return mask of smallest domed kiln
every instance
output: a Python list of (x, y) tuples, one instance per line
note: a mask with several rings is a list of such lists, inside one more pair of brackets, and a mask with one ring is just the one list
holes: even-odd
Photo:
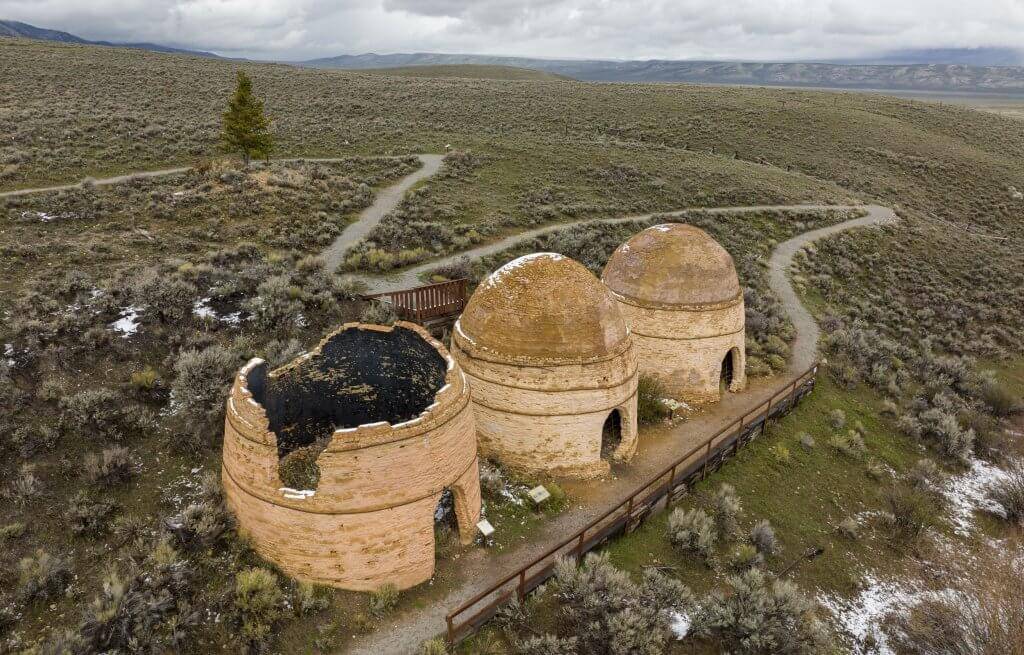
[(687, 224), (664, 224), (648, 228), (633, 236), (616, 250), (607, 262), (602, 278), (631, 330), (638, 354), (641, 373), (659, 378), (670, 396), (692, 402), (719, 401), (723, 389), (737, 391), (745, 387), (745, 330), (744, 301), (733, 260), (729, 253), (703, 230)]

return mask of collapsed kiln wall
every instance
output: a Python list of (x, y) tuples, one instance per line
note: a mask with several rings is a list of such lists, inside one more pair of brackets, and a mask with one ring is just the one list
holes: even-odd
[(601, 458), (602, 432), (605, 421), (613, 410), (619, 410), (622, 418), (622, 439), (612, 458), (628, 461), (637, 449), (636, 391), (638, 382), (636, 353), (628, 338), (614, 355), (584, 363), (563, 363), (511, 364), (490, 359), (480, 353), (474, 355), (472, 342), (462, 334), (457, 323), (452, 342), (452, 352), (470, 379), (480, 453), (518, 471), (584, 478), (599, 476), (609, 471), (609, 463)]
[(723, 361), (730, 352), (735, 353), (731, 391), (739, 391), (746, 387), (745, 362), (745, 310), (742, 296), (731, 302), (714, 305), (678, 306), (642, 304), (611, 291), (626, 322), (630, 326), (638, 357), (640, 373), (660, 379), (668, 396), (688, 402), (701, 403), (718, 401), (720, 397), (720, 379)]
[[(471, 539), (480, 514), (480, 500), (475, 430), (465, 375), (439, 344), (417, 326), (399, 323), (395, 329), (412, 330), (437, 350), (444, 363), (443, 387), (434, 395), (433, 403), (417, 417), (394, 425), (383, 422), (336, 430), (318, 460), (321, 473), (317, 489), (312, 494), (286, 490), (278, 476), (279, 444), (263, 406), (253, 397), (273, 385), (274, 372), (266, 380), (265, 365), (256, 359), (235, 378), (227, 408), (222, 472), (227, 502), (237, 517), (240, 530), (249, 535), (257, 552), (297, 579), (356, 590), (372, 590), (390, 582), (403, 589), (428, 580), (434, 572), (434, 511), (445, 487), (453, 490), (457, 521), (464, 544)], [(385, 327), (348, 324), (342, 330), (390, 331)], [(317, 353), (331, 342), (328, 336)]]

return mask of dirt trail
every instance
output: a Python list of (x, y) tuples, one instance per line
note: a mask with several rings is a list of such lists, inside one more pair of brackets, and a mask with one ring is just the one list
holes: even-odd
[[(138, 178), (155, 178), (180, 174), (189, 171), (193, 167), (179, 167), (147, 171), (139, 171), (117, 176), (92, 180), (93, 186), (107, 186), (125, 183)], [(83, 188), (83, 182), (81, 182), (52, 186), (22, 189), (0, 192), (0, 198), (6, 198)], [(283, 158), (270, 160), (274, 162), (288, 163), (293, 162), (330, 163), (337, 163), (347, 161), (353, 157), (337, 158)], [(417, 155), (426, 166), (427, 159), (438, 158), (439, 161), (442, 155)], [(404, 183), (408, 176), (394, 186), (389, 188), (389, 190)], [(382, 156), (381, 159), (397, 159), (401, 157)], [(417, 175), (418, 171), (411, 175)]]
[(892, 213), (888, 208), (871, 205), (821, 205), (806, 204), (800, 205), (745, 206), (712, 208), (700, 207), (604, 219), (587, 219), (553, 224), (520, 232), (472, 249), (429, 261), (398, 272), (381, 275), (352, 275), (367, 284), (369, 293), (381, 293), (405, 289), (423, 284), (419, 276), (446, 264), (451, 263), (465, 257), (475, 259), (497, 253), (517, 243), (581, 224), (594, 223), (616, 224), (650, 220), (655, 217), (677, 217), (687, 213), (728, 214), (786, 210), (791, 211), (846, 210), (863, 209), (868, 211), (870, 215)]
[(361, 212), (358, 220), (350, 224), (336, 237), (334, 241), (321, 255), (328, 271), (334, 271), (342, 262), (346, 251), (366, 236), (384, 217), (398, 206), (407, 191), (420, 181), (435, 175), (441, 168), (443, 156), (435, 154), (418, 154), (417, 157), (423, 166), (395, 184), (380, 191), (376, 196), (371, 206)]
[[(848, 210), (864, 209), (866, 216), (802, 234), (778, 245), (769, 260), (769, 284), (797, 329), (787, 373), (768, 380), (753, 381), (741, 394), (728, 394), (721, 403), (709, 407), (686, 422), (670, 428), (644, 429), (639, 452), (629, 465), (615, 467), (610, 478), (593, 483), (564, 484), (577, 506), (549, 520), (530, 539), (498, 555), (492, 555), (483, 549), (470, 550), (459, 559), (455, 588), (436, 602), (422, 608), (409, 610), (391, 618), (372, 633), (356, 639), (341, 652), (356, 655), (410, 654), (418, 652), (420, 642), (443, 632), (447, 612), (554, 546), (612, 507), (682, 454), (734, 421), (736, 417), (757, 407), (807, 369), (815, 360), (820, 329), (801, 303), (787, 276), (795, 253), (815, 240), (850, 229), (893, 222), (898, 219), (891, 209), (875, 205), (785, 205), (749, 207), (700, 208), (592, 221), (611, 223), (649, 220), (654, 216), (676, 216), (690, 210), (715, 214), (778, 210), (809, 211), (828, 209)], [(576, 221), (529, 230), (465, 252), (426, 263), (394, 275), (383, 277), (360, 276), (375, 293), (419, 285), (419, 274), (464, 256), (476, 258), (498, 252), (515, 243), (586, 221)]]
[(860, 208), (868, 212), (863, 217), (803, 233), (780, 244), (775, 248), (769, 261), (769, 286), (780, 300), (796, 330), (796, 337), (791, 347), (790, 372), (798, 374), (812, 365), (815, 360), (820, 332), (818, 325), (809, 312), (800, 301), (788, 278), (788, 272), (795, 254), (810, 243), (834, 234), (855, 228), (896, 222), (897, 218), (892, 209), (876, 205), (865, 205)]
[[(864, 209), (866, 216), (802, 234), (778, 245), (769, 260), (769, 284), (797, 329), (787, 373), (768, 380), (753, 381), (741, 394), (727, 394), (720, 403), (710, 406), (678, 426), (644, 429), (639, 452), (628, 466), (614, 466), (611, 476), (596, 483), (565, 483), (577, 506), (549, 520), (530, 539), (495, 555), (480, 548), (468, 550), (459, 560), (454, 588), (433, 604), (392, 616), (372, 633), (355, 639), (343, 649), (344, 653), (374, 655), (417, 653), (421, 642), (443, 632), (448, 611), (558, 543), (613, 506), (686, 451), (734, 421), (736, 417), (757, 407), (814, 363), (820, 329), (800, 301), (787, 276), (794, 256), (800, 249), (818, 239), (850, 229), (893, 222), (897, 218), (891, 209), (875, 205), (781, 205), (714, 208), (697, 208), (608, 219), (555, 224), (522, 232), (462, 253), (434, 260), (389, 276), (359, 276), (375, 293), (418, 285), (420, 274), (464, 256), (476, 258), (496, 253), (518, 242), (584, 222), (624, 223), (697, 211), (711, 214), (744, 213), (767, 210), (813, 211), (827, 209), (845, 210)], [(378, 194), (373, 204), (361, 214), (359, 220), (346, 228), (322, 255), (332, 271), (341, 261), (346, 250), (366, 235), (384, 216), (395, 208), (412, 185), (437, 173), (442, 163), (442, 155), (418, 155), (424, 166)], [(126, 182), (133, 176), (152, 177), (180, 173), (188, 169), (170, 169), (97, 180), (97, 186)], [(78, 184), (0, 193), (4, 197), (75, 188)], [(330, 162), (338, 159), (308, 159), (304, 160)]]

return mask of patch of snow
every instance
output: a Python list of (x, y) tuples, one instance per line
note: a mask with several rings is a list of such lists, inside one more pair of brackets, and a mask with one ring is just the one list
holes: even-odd
[(881, 628), (881, 623), (886, 617), (894, 612), (913, 605), (919, 592), (908, 586), (890, 581), (881, 581), (869, 575), (865, 580), (866, 586), (855, 598), (848, 600), (837, 596), (820, 595), (817, 600), (831, 612), (839, 629), (846, 634), (858, 645), (862, 645), (870, 638), (876, 643), (878, 655), (894, 655), (886, 634)]
[(672, 398), (663, 398), (659, 400), (665, 407), (673, 411), (680, 410), (689, 412), (693, 408), (686, 403)]
[(304, 500), (315, 495), (315, 490), (299, 490), (286, 487), (278, 488), (282, 493), (283, 497), (296, 500)]
[(523, 506), (525, 499), (519, 494), (518, 494), (516, 489), (507, 484), (501, 488), (500, 493), (501, 496), (510, 502), (518, 506)]
[(223, 324), (235, 326), (239, 325), (242, 320), (242, 312), (238, 311), (227, 314), (221, 315), (214, 309), (210, 305), (211, 298), (205, 297), (195, 302), (193, 306), (193, 315), (198, 318), (215, 320)]
[(37, 220), (40, 222), (47, 223), (62, 218), (63, 214), (51, 214), (46, 212), (34, 211), (21, 212), (21, 220)]
[(111, 330), (121, 333), (122, 338), (129, 338), (137, 332), (139, 327), (139, 317), (143, 308), (133, 306), (128, 306), (122, 309), (120, 318), (109, 325)]
[(671, 614), (671, 629), (677, 640), (683, 640), (689, 633), (692, 622), (691, 618), (686, 612), (673, 611)]
[(15, 354), (15, 349), (13, 344), (9, 343), (4, 343), (4, 357), (7, 358), (7, 363), (10, 367), (14, 367), (16, 362), (13, 358)]
[(454, 325), (454, 330), (458, 333), (460, 337), (467, 341), (470, 345), (475, 346), (476, 342), (468, 335), (462, 330), (461, 325), (461, 318), (457, 319)]
[(663, 232), (669, 232), (671, 229), (671, 224), (660, 224), (647, 229)]
[(422, 417), (418, 417), (399, 423), (398, 423), (391, 426), (395, 429), (406, 427), (420, 423), (423, 420)]
[(217, 318), (217, 312), (209, 306), (210, 298), (206, 297), (196, 301), (193, 306), (193, 315), (199, 318), (210, 318), (216, 320)]
[(507, 263), (489, 275), (480, 285), (486, 288), (490, 288), (499, 284), (505, 276), (509, 275), (529, 262), (540, 259), (549, 259), (553, 261), (559, 261), (565, 259), (563, 255), (547, 252), (540, 252), (524, 255)]
[(955, 529), (956, 533), (962, 536), (969, 536), (974, 527), (974, 511), (983, 511), (999, 515), (1003, 513), (1003, 508), (988, 497), (988, 490), (993, 483), (1007, 477), (1005, 471), (975, 458), (971, 463), (971, 469), (963, 475), (951, 476), (942, 489), (948, 505), (950, 514), (949, 518)]

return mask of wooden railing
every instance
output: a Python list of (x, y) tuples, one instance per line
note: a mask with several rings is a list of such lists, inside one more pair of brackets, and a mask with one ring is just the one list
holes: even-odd
[(420, 323), (432, 319), (460, 315), (466, 304), (467, 279), (459, 279), (442, 283), (426, 285), (410, 289), (362, 296), (366, 299), (385, 299), (393, 305), (396, 313), (400, 319)]
[(519, 569), (496, 582), (446, 615), (448, 642), (454, 646), (473, 634), (515, 596), (521, 600), (553, 576), (556, 561), (561, 557), (570, 557), (578, 561), (586, 554), (615, 537), (632, 532), (655, 510), (655, 506), (664, 498), (666, 508), (687, 493), (696, 483), (715, 471), (741, 448), (763, 432), (769, 420), (786, 413), (814, 388), (818, 367), (817, 363), (756, 408), (748, 412), (688, 452), (636, 490), (616, 506), (592, 521), (584, 528)]

